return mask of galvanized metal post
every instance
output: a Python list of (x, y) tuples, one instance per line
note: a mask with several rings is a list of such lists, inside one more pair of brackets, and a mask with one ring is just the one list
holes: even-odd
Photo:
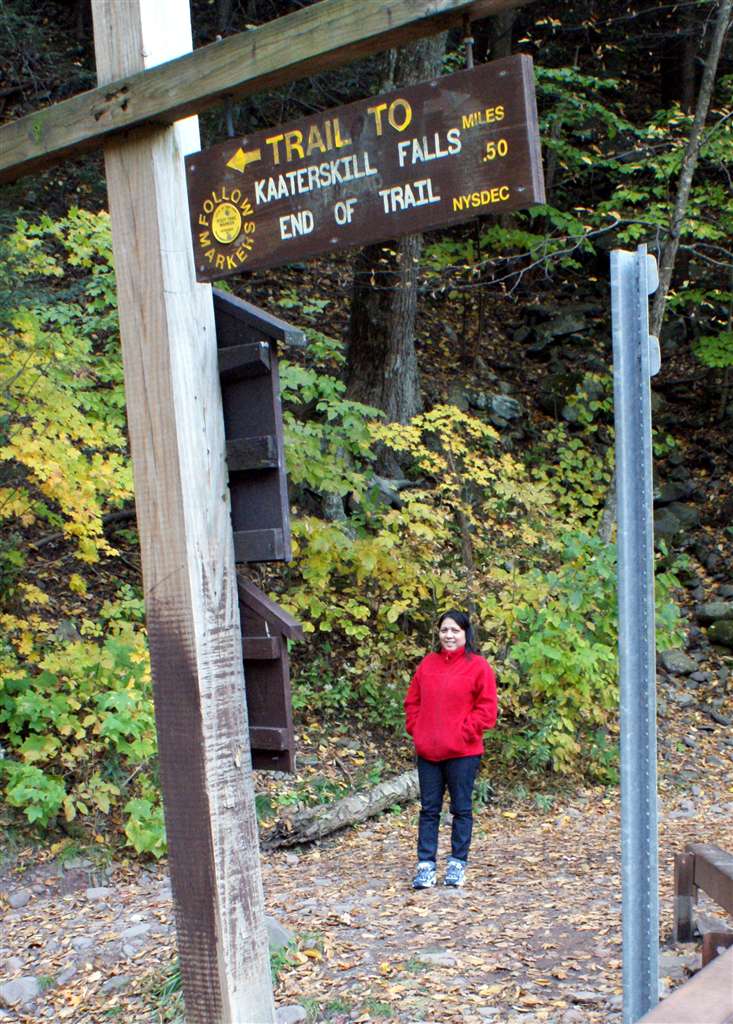
[(655, 610), (653, 552), (651, 398), (649, 379), (660, 367), (658, 339), (649, 336), (648, 297), (658, 286), (657, 263), (642, 244), (635, 253), (618, 250), (611, 252), (611, 276), (616, 443), (621, 770), (624, 1024), (633, 1024), (658, 1002), (658, 961), (659, 931), (656, 743)]

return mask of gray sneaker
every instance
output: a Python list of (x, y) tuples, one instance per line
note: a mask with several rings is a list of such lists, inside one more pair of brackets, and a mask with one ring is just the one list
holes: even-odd
[(451, 887), (459, 887), (463, 885), (465, 876), (466, 868), (465, 862), (452, 858), (448, 862), (443, 885)]
[(418, 862), (417, 870), (412, 882), (413, 889), (425, 889), (435, 886), (437, 878), (436, 873), (436, 868), (434, 862)]

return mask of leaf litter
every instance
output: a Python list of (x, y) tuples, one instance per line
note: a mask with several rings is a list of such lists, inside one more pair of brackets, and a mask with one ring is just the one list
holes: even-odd
[[(477, 812), (466, 887), (412, 892), (417, 812), (415, 804), (293, 851), (263, 852), (262, 865), (266, 911), (294, 933), (295, 941), (277, 970), (276, 1005), (301, 1004), (308, 1012), (308, 1022), (475, 1024), (593, 1024), (620, 1021), (622, 984), (620, 842), (618, 792), (612, 789), (587, 788), (551, 801), (503, 798)], [(0, 896), (33, 885), (35, 897), (19, 911), (3, 908), (0, 965), (15, 957), (15, 972), (4, 969), (0, 983), (31, 974), (46, 982), (31, 1014), (5, 1008), (5, 1020), (23, 1022), (46, 1020), (93, 1024), (109, 1020), (137, 1024), (171, 1020), (155, 995), (176, 961), (173, 914), (164, 865), (114, 864), (108, 898), (90, 902), (84, 888), (95, 880), (81, 876), (74, 889), (51, 848), (22, 851), (0, 871)], [(666, 945), (671, 939), (673, 856), (689, 842), (711, 842), (733, 851), (733, 762), (725, 728), (701, 732), (694, 752), (681, 744), (661, 765), (660, 862), (661, 941)], [(692, 710), (666, 723), (667, 737), (682, 736), (699, 723)], [(121, 933), (138, 919), (151, 923), (151, 930), (121, 952)], [(93, 937), (93, 944), (73, 959), (73, 942), (80, 934)], [(448, 851), (449, 820), (441, 825), (441, 869)], [(684, 970), (662, 981), (665, 991), (685, 980)], [(77, 972), (64, 977), (72, 961)]]

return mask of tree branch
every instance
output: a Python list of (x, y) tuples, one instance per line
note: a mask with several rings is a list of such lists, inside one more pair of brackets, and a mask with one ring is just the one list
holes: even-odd
[(694, 176), (698, 161), (706, 119), (708, 113), (724, 38), (729, 26), (732, 0), (719, 0), (717, 17), (707, 59), (705, 64), (694, 118), (681, 168), (677, 194), (669, 228), (669, 233), (661, 254), (659, 270), (659, 286), (654, 298), (651, 319), (651, 334), (659, 335), (680, 240), (681, 230), (686, 214)]

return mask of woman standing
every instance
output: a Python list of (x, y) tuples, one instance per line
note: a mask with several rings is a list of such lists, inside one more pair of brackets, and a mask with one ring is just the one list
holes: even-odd
[(439, 823), (445, 789), (449, 791), (452, 816), (451, 853), (444, 879), (445, 886), (463, 885), (472, 832), (472, 795), (474, 782), (484, 750), (482, 733), (496, 725), (497, 703), (495, 674), (488, 662), (476, 651), (473, 631), (468, 616), (452, 609), (443, 613), (438, 621), (440, 650), (427, 655), (418, 666), (405, 698), (406, 728), (413, 739), (416, 751), (421, 803), (417, 845), (418, 865), (412, 884), (416, 890), (435, 886)]

